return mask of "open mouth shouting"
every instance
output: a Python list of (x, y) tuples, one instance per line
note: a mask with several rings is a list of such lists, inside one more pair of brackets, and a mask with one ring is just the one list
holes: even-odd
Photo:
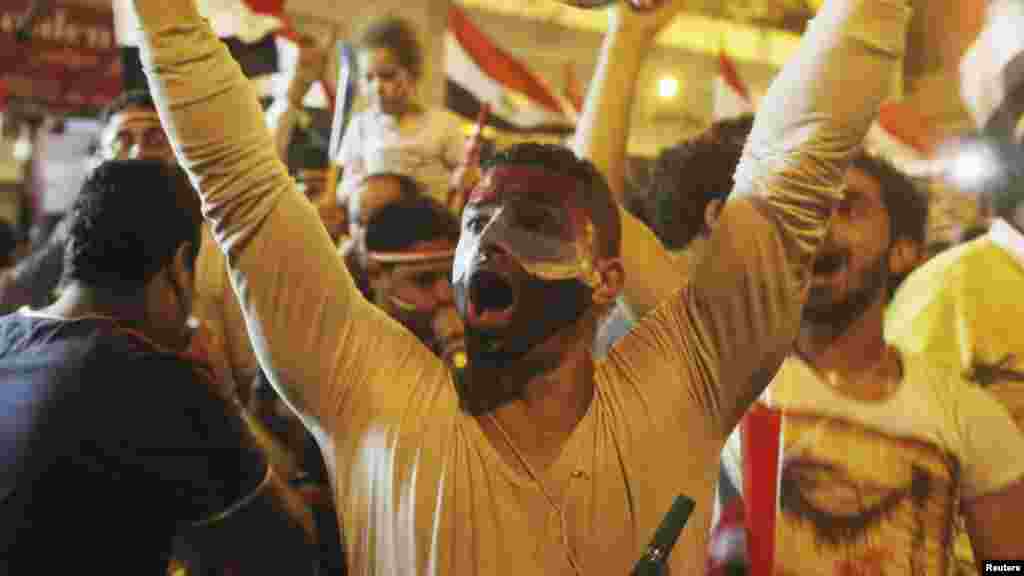
[(847, 257), (842, 253), (837, 251), (835, 252), (821, 253), (815, 258), (812, 269), (814, 278), (821, 281), (832, 279), (846, 268)]
[(482, 329), (506, 327), (510, 324), (514, 315), (518, 298), (514, 283), (499, 273), (491, 270), (478, 270), (470, 278), (468, 290), (467, 323), (473, 327)]

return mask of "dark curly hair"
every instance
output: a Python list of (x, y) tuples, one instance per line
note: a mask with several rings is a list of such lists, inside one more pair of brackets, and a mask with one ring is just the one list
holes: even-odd
[(560, 145), (525, 143), (515, 145), (498, 152), (482, 165), (483, 172), (501, 165), (522, 165), (540, 167), (551, 173), (576, 179), (583, 188), (580, 198), (597, 231), (598, 250), (601, 257), (614, 258), (620, 256), (621, 232), (621, 218), (618, 205), (614, 198), (605, 178), (590, 161), (578, 157), (569, 149)]
[(929, 198), (914, 181), (883, 159), (860, 152), (854, 158), (850, 166), (862, 171), (877, 181), (880, 187), (882, 197), (890, 222), (890, 242), (903, 238), (922, 245), (925, 241), (929, 208)]
[(75, 282), (105, 291), (116, 296), (131, 296), (137, 294), (157, 273), (171, 262), (176, 252), (183, 243), (191, 243), (188, 265), (193, 265), (199, 248), (201, 216), (199, 199), (181, 169), (158, 161), (142, 160), (115, 160), (101, 163), (86, 180), (71, 210), (65, 252), (64, 283)]
[(413, 78), (417, 80), (421, 77), (423, 65), (422, 47), (417, 37), (414, 27), (406, 20), (396, 17), (388, 17), (370, 22), (358, 37), (357, 46), (361, 49), (368, 49), (385, 48), (391, 50), (400, 65), (408, 71)]
[(747, 115), (716, 122), (700, 134), (662, 151), (655, 162), (652, 175), (650, 194), (653, 212), (650, 216), (653, 230), (667, 247), (674, 250), (682, 249), (705, 229), (705, 210), (709, 202), (716, 199), (725, 200), (733, 188), (733, 178), (745, 144), (753, 125), (754, 116)]

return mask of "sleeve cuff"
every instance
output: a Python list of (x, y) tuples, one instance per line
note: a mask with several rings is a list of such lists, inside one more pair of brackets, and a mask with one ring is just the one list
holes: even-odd
[(835, 26), (834, 20), (838, 19), (847, 21), (841, 25), (844, 37), (854, 39), (872, 48), (900, 58), (905, 52), (908, 23), (912, 14), (910, 6), (903, 0), (848, 0), (844, 2), (828, 2), (814, 21), (816, 27), (827, 26), (826, 21)]

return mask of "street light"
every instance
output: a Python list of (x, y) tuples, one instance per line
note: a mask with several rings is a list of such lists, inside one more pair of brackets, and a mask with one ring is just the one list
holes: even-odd
[(679, 81), (674, 75), (663, 75), (658, 81), (658, 94), (661, 99), (666, 100), (674, 99), (678, 95), (679, 89)]

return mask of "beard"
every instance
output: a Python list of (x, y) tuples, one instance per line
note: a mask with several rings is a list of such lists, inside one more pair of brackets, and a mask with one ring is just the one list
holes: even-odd
[[(885, 250), (859, 277), (860, 287), (848, 293), (844, 299), (836, 301), (833, 296), (833, 288), (829, 286), (812, 286), (807, 302), (804, 307), (802, 318), (804, 323), (827, 328), (836, 337), (843, 334), (878, 298), (884, 297), (886, 285), (890, 275), (888, 264), (889, 258), (889, 250)], [(846, 262), (850, 260), (848, 254), (844, 257)]]
[[(509, 402), (522, 397), (526, 383), (534, 376), (554, 370), (561, 362), (561, 352), (542, 353), (534, 349), (554, 335), (576, 323), (590, 307), (591, 289), (577, 279), (550, 281), (527, 275), (521, 286), (512, 319), (507, 325), (492, 329), (475, 328), (468, 323), (465, 328), (468, 362), (465, 369), (456, 372), (456, 383), (462, 409), (473, 416), (489, 412)], [(455, 285), (456, 300), (464, 317), (469, 289), (463, 282)]]

